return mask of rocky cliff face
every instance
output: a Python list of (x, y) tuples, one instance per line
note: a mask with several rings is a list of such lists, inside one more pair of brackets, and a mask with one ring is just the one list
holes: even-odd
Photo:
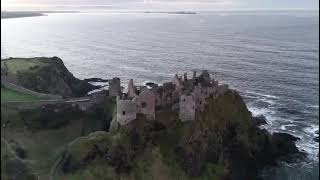
[(266, 131), (258, 128), (240, 95), (235, 91), (229, 90), (216, 99), (211, 99), (204, 113), (196, 115), (196, 120), (182, 123), (178, 118), (178, 113), (173, 111), (163, 111), (157, 113), (156, 121), (152, 122), (147, 120), (142, 116), (128, 124), (120, 127), (119, 131), (115, 133), (99, 132), (92, 134), (87, 137), (79, 138), (71, 143), (64, 153), (56, 174), (61, 179), (81, 177), (96, 179), (129, 179), (228, 179), (243, 180), (256, 178), (259, 170), (269, 165), (274, 165), (279, 158), (286, 157), (290, 154), (298, 154), (299, 152), (294, 144), (296, 138), (286, 134), (270, 134)]
[[(77, 97), (86, 95), (86, 93), (94, 89), (95, 87), (87, 82), (83, 80), (78, 79), (72, 75), (69, 71), (64, 65), (61, 59), (57, 57), (48, 58), (40, 57), (36, 58), (22, 59), (14, 58), (2, 60), (1, 64), (6, 64), (6, 70), (10, 76), (15, 76), (9, 79), (15, 79), (17, 84), (34, 91), (42, 93), (46, 93), (60, 95), (64, 97)], [(4, 76), (4, 74), (1, 75)]]

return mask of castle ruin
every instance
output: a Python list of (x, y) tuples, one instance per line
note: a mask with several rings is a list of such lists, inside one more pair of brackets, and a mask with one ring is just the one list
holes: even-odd
[(171, 82), (167, 82), (160, 85), (153, 83), (149, 83), (145, 86), (135, 86), (132, 79), (129, 80), (127, 93), (122, 93), (120, 87), (120, 78), (114, 78), (111, 83), (109, 93), (110, 96), (117, 96), (117, 120), (120, 125), (124, 125), (136, 119), (137, 114), (142, 114), (149, 120), (155, 120), (156, 111), (163, 110), (168, 110), (179, 111), (179, 117), (182, 122), (195, 120), (195, 116), (196, 112), (204, 112), (208, 98), (215, 98), (229, 90), (227, 85), (219, 85), (219, 82), (210, 78), (208, 71), (203, 71), (200, 76), (197, 76), (195, 70), (191, 79), (188, 78), (187, 73), (179, 77), (176, 73)]

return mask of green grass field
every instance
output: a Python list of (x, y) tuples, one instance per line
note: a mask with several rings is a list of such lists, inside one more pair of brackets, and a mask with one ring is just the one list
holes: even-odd
[(25, 94), (12, 90), (2, 87), (1, 88), (1, 102), (14, 101), (26, 101), (39, 100), (42, 98), (35, 97), (31, 95)]
[(14, 58), (15, 59), (3, 60), (1, 62), (1, 66), (5, 65), (3, 64), (5, 63), (8, 69), (8, 71), (14, 74), (15, 74), (19, 71), (31, 71), (31, 69), (37, 67), (35, 66), (41, 67), (39, 66), (43, 66), (47, 65), (38, 61), (39, 60), (32, 59)]

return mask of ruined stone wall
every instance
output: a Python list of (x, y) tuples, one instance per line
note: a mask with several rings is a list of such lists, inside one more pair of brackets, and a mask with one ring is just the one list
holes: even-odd
[(203, 89), (199, 86), (196, 86), (194, 89), (194, 93), (196, 106), (196, 110), (203, 112), (202, 111), (204, 110), (205, 104), (205, 98), (206, 98), (203, 93), (202, 90)]
[(216, 80), (212, 79), (212, 83), (214, 87), (218, 87), (219, 86), (219, 82)]
[(193, 95), (182, 95), (180, 96), (179, 109), (179, 117), (182, 122), (187, 121), (191, 121), (195, 119), (195, 100)]
[(226, 84), (222, 84), (224, 85), (219, 85), (217, 89), (217, 95), (219, 95), (224, 94), (228, 89), (230, 87)]
[(179, 101), (179, 98), (180, 94), (176, 92), (180, 91), (176, 89), (175, 90), (175, 85), (171, 82), (169, 83), (164, 83), (163, 86), (158, 87), (151, 90), (154, 92), (156, 100), (156, 106), (160, 106), (158, 107), (164, 106), (168, 106), (168, 105)]
[(155, 94), (150, 90), (146, 88), (144, 88), (144, 90), (143, 88), (137, 98), (136, 97), (134, 101), (136, 104), (137, 108), (137, 112), (142, 114), (146, 115), (147, 119), (150, 120), (154, 120), (155, 118), (155, 109), (156, 103), (155, 105), (156, 98)]
[(176, 88), (177, 89), (181, 88), (182, 84), (182, 78), (180, 77), (178, 77), (177, 73), (172, 80), (172, 84), (174, 84)]
[(196, 105), (196, 110), (200, 111), (200, 112), (204, 111), (205, 106), (207, 103), (207, 98), (209, 98), (212, 94), (212, 97), (215, 93), (217, 88), (213, 86), (214, 87), (202, 87), (198, 85), (194, 89), (194, 93)]
[(132, 101), (129, 99), (123, 100), (118, 97), (117, 98), (117, 121), (120, 125), (124, 125), (130, 122), (135, 119), (136, 119), (136, 112), (137, 114), (136, 104)]
[(133, 83), (133, 79), (130, 79), (128, 85), (128, 96), (131, 97), (137, 97), (137, 90)]
[(121, 95), (121, 91), (120, 80), (119, 78), (113, 78), (109, 84), (109, 96), (112, 96), (113, 97)]

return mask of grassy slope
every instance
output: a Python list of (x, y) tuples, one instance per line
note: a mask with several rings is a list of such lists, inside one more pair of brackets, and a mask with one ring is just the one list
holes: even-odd
[(26, 150), (27, 154), (27, 160), (31, 162), (31, 166), (34, 170), (39, 176), (41, 180), (45, 180), (49, 179), (48, 175), (50, 170), (52, 166), (63, 150), (65, 145), (66, 145), (77, 137), (81, 136), (81, 132), (83, 124), (81, 121), (73, 121), (69, 124), (62, 128), (49, 130), (45, 130), (37, 132), (32, 132), (27, 130), (24, 126), (24, 122), (18, 110), (11, 108), (1, 106), (1, 125), (8, 120), (10, 120), (10, 124), (5, 128), (1, 128), (1, 137), (7, 140), (14, 140), (20, 144), (22, 148)]
[[(4, 62), (7, 66), (9, 72), (15, 74), (19, 72), (25, 71), (29, 71), (36, 67), (44, 66), (45, 64), (39, 62), (35, 60), (29, 59), (16, 58), (14, 59), (1, 60), (1, 66), (2, 66)], [(25, 94), (9, 89), (2, 87), (1, 88), (1, 102), (12, 101), (25, 101), (40, 100), (40, 98), (32, 96), (32, 95)]]
[[(131, 180), (192, 180), (220, 180), (225, 175), (226, 171), (222, 165), (208, 163), (205, 171), (203, 176), (199, 177), (192, 177), (188, 176), (180, 166), (174, 159), (170, 159), (173, 155), (164, 153), (157, 147), (150, 147), (137, 157), (133, 163), (133, 168), (130, 173), (125, 173), (117, 174), (114, 168), (106, 163), (103, 159), (96, 160), (84, 168), (74, 173), (66, 174), (59, 176), (58, 179), (63, 180), (83, 180), (90, 179), (111, 180), (115, 179), (124, 180), (130, 179)], [(171, 157), (166, 157), (168, 155)]]
[(10, 59), (2, 60), (1, 63), (6, 63), (9, 72), (10, 72), (14, 74), (18, 72), (19, 71), (29, 71), (33, 69), (34, 68), (44, 66), (47, 64), (40, 62), (36, 59), (29, 59), (17, 58), (13, 58), (15, 59)]
[(14, 101), (26, 101), (39, 100), (42, 99), (31, 95), (25, 94), (9, 89), (2, 87), (1, 88), (1, 102)]
[[(183, 133), (193, 128), (192, 123), (182, 123), (178, 121), (172, 123), (177, 123), (176, 125), (172, 125), (169, 121), (177, 116), (177, 114), (168, 112), (159, 113), (159, 116), (165, 121), (169, 120), (168, 122), (163, 122), (170, 126), (175, 126), (175, 128), (169, 129), (169, 132), (163, 134), (159, 132), (156, 145), (149, 144), (146, 148), (139, 152), (136, 152), (136, 156), (133, 160), (129, 162), (132, 168), (129, 173), (116, 173), (115, 169), (111, 166), (102, 158), (97, 158), (93, 161), (89, 163), (84, 167), (72, 173), (64, 174), (60, 174), (56, 179), (65, 180), (80, 180), (93, 179), (110, 180), (114, 179), (123, 180), (127, 179), (134, 180), (160, 180), (164, 179), (169, 180), (221, 180), (228, 173), (224, 165), (218, 164), (207, 163), (205, 169), (204, 174), (200, 177), (191, 177), (186, 174), (177, 160), (173, 147), (181, 141), (180, 137)], [(93, 148), (92, 142), (98, 141), (92, 136), (80, 138), (69, 147), (70, 154), (79, 161), (79, 159), (85, 159), (83, 156), (91, 153), (86, 152)], [(125, 135), (128, 129), (121, 129), (120, 138), (118, 143), (125, 145), (130, 144), (130, 137)], [(139, 119), (133, 122), (133, 128), (139, 131), (145, 128), (144, 121)], [(104, 133), (106, 134), (100, 134), (107, 139), (112, 137), (117, 134)], [(110, 142), (104, 141), (103, 145), (112, 146)], [(133, 148), (128, 147), (126, 152), (129, 153)]]
[[(32, 169), (36, 172), (39, 177), (39, 180), (48, 180), (51, 168), (60, 156), (62, 152), (68, 144), (76, 139), (81, 136), (83, 132), (87, 133), (95, 131), (93, 126), (98, 126), (97, 122), (95, 122), (99, 120), (91, 119), (86, 119), (85, 116), (82, 120), (72, 119), (70, 123), (64, 126), (57, 129), (46, 129), (34, 132), (25, 127), (25, 122), (19, 110), (5, 106), (1, 106), (1, 125), (8, 121), (10, 121), (6, 128), (1, 128), (1, 137), (7, 140), (13, 140), (20, 144), (22, 148), (26, 150), (27, 154), (27, 160), (31, 162)], [(110, 104), (106, 103), (105, 108), (106, 113), (113, 112), (114, 104)]]

